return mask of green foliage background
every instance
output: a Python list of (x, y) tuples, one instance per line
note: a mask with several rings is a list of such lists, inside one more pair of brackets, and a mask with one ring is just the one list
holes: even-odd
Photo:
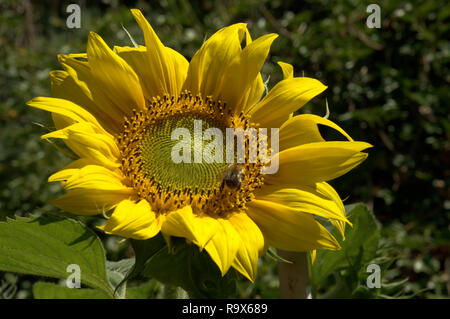
[[(0, 220), (17, 215), (61, 213), (46, 203), (62, 193), (60, 185), (47, 183), (48, 176), (70, 161), (50, 144), (40, 140), (40, 136), (52, 127), (49, 114), (26, 107), (25, 102), (36, 96), (50, 96), (49, 70), (60, 69), (56, 57), (57, 53), (85, 52), (88, 31), (94, 31), (100, 34), (109, 45), (132, 45), (121, 25), (125, 26), (138, 43), (143, 44), (143, 36), (128, 9), (136, 7), (142, 10), (164, 43), (190, 59), (205, 39), (221, 27), (237, 22), (247, 22), (253, 38), (272, 32), (280, 34), (263, 69), (264, 79), (270, 74), (269, 87), (281, 79), (281, 72), (275, 62), (282, 61), (294, 64), (296, 74), (317, 78), (328, 86), (328, 90), (300, 111), (324, 115), (326, 98), (331, 112), (330, 119), (338, 123), (356, 140), (366, 141), (374, 145), (369, 157), (361, 166), (332, 183), (347, 203), (365, 202), (381, 224), (378, 257), (389, 261), (386, 270), (387, 279), (398, 280), (406, 278), (401, 284), (402, 295), (413, 295), (418, 298), (448, 298), (450, 287), (450, 193), (449, 189), (450, 137), (449, 107), (450, 57), (450, 7), (442, 1), (377, 1), (381, 8), (381, 29), (366, 28), (366, 6), (373, 1), (306, 1), (232, 0), (186, 1), (180, 0), (148, 1), (23, 1), (1, 0), (0, 7)], [(239, 281), (238, 297), (278, 297), (278, 285), (275, 261), (265, 258), (261, 264), (258, 280), (253, 286), (244, 280)], [(32, 286), (37, 277), (0, 272), (0, 292), (3, 297), (28, 298), (33, 297)], [(109, 261), (132, 256), (132, 251), (127, 243), (119, 243), (119, 238), (103, 236), (99, 231)], [(81, 29), (67, 29), (65, 9), (70, 2), (81, 5)], [(323, 283), (316, 293), (324, 295), (340, 284), (337, 276)], [(164, 292), (158, 282), (142, 288), (155, 296)], [(83, 219), (87, 224), (95, 224), (97, 220)], [(45, 291), (46, 283), (35, 287)], [(364, 294), (352, 294), (351, 297), (364, 297)], [(345, 266), (339, 273), (345, 278)]]

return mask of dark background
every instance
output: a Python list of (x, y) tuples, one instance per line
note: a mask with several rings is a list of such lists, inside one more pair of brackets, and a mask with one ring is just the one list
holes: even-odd
[[(381, 9), (381, 29), (371, 29), (366, 26), (368, 2), (352, 1), (281, 1), (255, 0), (185, 1), (177, 0), (155, 1), (19, 1), (1, 0), (0, 8), (0, 217), (58, 212), (46, 203), (61, 193), (61, 185), (47, 183), (48, 176), (70, 161), (50, 144), (39, 139), (52, 125), (48, 114), (25, 106), (25, 102), (36, 96), (50, 96), (49, 70), (59, 69), (56, 54), (85, 52), (88, 32), (95, 31), (110, 45), (132, 45), (121, 25), (125, 27), (139, 44), (144, 44), (143, 37), (128, 8), (140, 8), (165, 45), (172, 47), (190, 59), (206, 38), (222, 27), (237, 22), (247, 22), (253, 38), (272, 32), (280, 34), (262, 71), (264, 80), (270, 75), (269, 88), (282, 78), (276, 62), (282, 61), (294, 64), (295, 74), (318, 78), (329, 88), (301, 110), (324, 116), (326, 99), (330, 109), (330, 119), (342, 127), (356, 140), (366, 141), (374, 145), (367, 160), (357, 168), (332, 183), (346, 203), (365, 202), (382, 224), (382, 239), (395, 248), (389, 253), (397, 259), (390, 269), (400, 278), (408, 278), (403, 290), (420, 298), (448, 298), (450, 286), (450, 191), (449, 187), (450, 135), (449, 113), (450, 7), (443, 1), (376, 1)], [(260, 276), (254, 286), (243, 282), (239, 288), (241, 297), (276, 297), (278, 287), (275, 262), (264, 262)], [(31, 277), (0, 273), (3, 282), (14, 282), (18, 288), (14, 298), (30, 298)], [(66, 25), (66, 6), (77, 2), (81, 7), (81, 29), (69, 29)], [(104, 240), (108, 256), (113, 259), (127, 253), (128, 248), (110, 236)]]

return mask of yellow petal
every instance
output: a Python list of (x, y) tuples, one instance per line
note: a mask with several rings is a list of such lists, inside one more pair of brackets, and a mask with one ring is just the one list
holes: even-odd
[(114, 105), (121, 110), (123, 114), (130, 114), (132, 109), (143, 109), (145, 103), (143, 93), (137, 76), (133, 69), (120, 57), (108, 47), (101, 37), (95, 33), (91, 32), (88, 39), (87, 52), (88, 61), (92, 75), (95, 79), (97, 85), (101, 86), (109, 99), (110, 104)]
[(265, 175), (265, 183), (271, 185), (280, 185), (291, 186), (308, 185), (318, 182), (328, 181), (338, 177), (346, 173), (361, 163), (367, 157), (367, 153), (362, 153), (361, 151), (370, 147), (370, 144), (363, 142), (324, 142), (310, 143), (287, 149), (276, 155), (279, 161), (279, 171), (272, 175), (268, 174)]
[[(144, 95), (146, 99), (150, 100), (157, 95), (161, 95), (169, 92), (164, 92), (165, 88), (157, 89), (158, 85), (154, 82), (159, 82), (161, 78), (154, 78), (152, 69), (148, 67), (148, 55), (146, 46), (132, 47), (122, 47), (116, 46), (113, 50), (131, 66), (138, 76), (144, 91)], [(187, 60), (180, 54), (171, 48), (165, 47), (165, 50), (170, 57), (171, 55), (172, 62), (174, 66), (175, 72), (171, 77), (171, 79), (175, 78), (176, 88), (177, 88), (175, 94), (178, 94), (183, 84), (186, 77), (189, 64)]]
[(244, 213), (240, 213), (231, 215), (228, 219), (233, 226), (237, 231), (242, 240), (242, 244), (237, 252), (236, 257), (232, 265), (237, 270), (251, 281), (254, 282), (257, 273), (258, 257), (261, 255), (264, 248), (264, 238), (262, 233), (256, 224)]
[[(58, 54), (58, 60), (63, 67), (78, 87), (83, 93), (86, 96), (90, 99), (93, 100), (91, 89), (89, 87), (93, 82), (93, 78), (91, 74), (91, 70), (87, 61), (87, 55), (85, 52), (80, 54)], [(65, 80), (62, 78), (52, 78), (57, 81), (60, 85)]]
[[(88, 159), (84, 158), (82, 158), (74, 161), (65, 166), (63, 169), (57, 172), (50, 176), (48, 180), (49, 182), (60, 181), (64, 181), (68, 179), (73, 175), (77, 173), (83, 168), (89, 165), (95, 165), (94, 162)], [(102, 166), (97, 166), (100, 167)]]
[[(342, 216), (346, 216), (345, 208), (343, 203), (335, 189), (332, 186), (325, 182), (321, 182), (316, 184), (317, 188), (317, 191), (323, 196), (332, 200), (339, 206), (339, 210)], [(336, 228), (342, 237), (343, 240), (345, 240), (345, 232), (346, 222), (337, 219), (335, 220), (331, 220), (331, 224)], [(349, 224), (352, 228), (353, 225), (350, 222)]]
[(273, 202), (284, 205), (301, 212), (315, 215), (330, 219), (334, 219), (349, 223), (350, 223), (342, 212), (341, 206), (342, 202), (339, 197), (330, 198), (329, 196), (325, 196), (317, 190), (322, 187), (319, 182), (316, 184), (299, 186), (295, 188), (285, 188), (281, 185), (264, 185), (260, 191), (255, 194), (257, 199), (260, 199)]
[[(303, 211), (330, 219), (331, 224), (336, 228), (345, 241), (345, 230), (346, 224), (352, 227), (352, 223), (347, 219), (344, 205), (340, 197), (331, 185), (325, 182), (321, 182), (311, 186), (305, 185), (298, 187), (301, 189), (287, 189), (282, 185), (266, 185), (260, 190), (256, 194), (257, 199), (272, 200), (281, 204), (302, 210), (301, 208), (307, 206)], [(288, 193), (286, 197), (281, 196), (286, 193)], [(302, 194), (307, 195), (306, 199)], [(305, 194), (305, 191), (310, 193)]]
[(221, 218), (217, 219), (219, 226), (217, 230), (211, 240), (206, 244), (205, 249), (208, 253), (213, 261), (217, 264), (221, 272), (222, 276), (224, 276), (234, 262), (236, 258), (237, 253), (242, 245), (242, 240), (239, 234), (230, 222), (229, 220)]
[(46, 134), (42, 136), (43, 139), (50, 138), (58, 138), (63, 139), (66, 143), (79, 157), (92, 159), (94, 163), (111, 168), (115, 168), (120, 166), (119, 161), (120, 153), (117, 145), (114, 139), (107, 135), (96, 133), (95, 130), (91, 124), (87, 122), (82, 122), (71, 125), (63, 129)]
[(80, 168), (66, 168), (68, 169), (64, 169), (53, 174), (48, 178), (48, 182), (64, 181), (68, 179), (73, 176), (73, 175), (78, 173), (79, 169)]
[(188, 63), (182, 55), (171, 49), (163, 45), (151, 26), (142, 14), (140, 10), (132, 9), (132, 13), (135, 19), (143, 31), (145, 40), (146, 47), (145, 56), (140, 67), (141, 71), (145, 73), (145, 80), (144, 87), (148, 95), (152, 97), (161, 96), (164, 94), (177, 95), (180, 91), (186, 75)]
[(125, 179), (121, 174), (111, 171), (104, 167), (96, 165), (87, 165), (82, 168), (76, 169), (73, 168), (69, 169), (65, 169), (54, 174), (49, 178), (49, 182), (67, 180), (63, 187), (66, 189), (82, 188), (87, 189), (117, 190), (123, 190), (128, 188), (121, 182)]
[[(250, 109), (255, 106), (256, 103), (260, 101), (261, 98), (264, 91), (264, 85), (261, 74), (258, 74), (258, 76), (255, 80), (250, 89), (248, 95), (242, 104), (243, 106), (243, 111), (246, 115)], [(283, 73), (283, 79), (289, 79), (293, 77), (293, 66), (287, 63), (282, 62), (278, 62), (282, 69)], [(292, 117), (294, 113), (291, 113), (288, 118)]]
[(209, 38), (195, 54), (190, 63), (186, 80), (182, 89), (186, 89), (190, 91), (195, 95), (199, 93), (204, 97), (212, 95), (216, 99), (222, 98), (225, 102), (229, 102), (225, 97), (221, 96), (221, 92), (225, 76), (229, 68), (242, 53), (241, 44), (246, 28), (246, 24), (242, 23), (238, 23), (221, 29)]
[(165, 221), (162, 226), (162, 232), (168, 235), (185, 238), (194, 243), (203, 249), (208, 242), (216, 232), (219, 227), (216, 219), (206, 216), (200, 216), (194, 215), (190, 206), (186, 206), (178, 210), (172, 212), (168, 214)]
[(316, 257), (316, 250), (312, 250), (308, 253), (310, 253), (311, 261), (312, 264), (314, 264)]
[[(65, 71), (61, 70), (53, 70), (51, 71), (50, 72), (50, 77), (52, 90), (55, 89), (53, 88), (59, 89), (60, 86), (64, 84), (65, 80), (68, 78), (70, 78), (69, 74)], [(57, 93), (52, 91), (52, 96), (59, 97), (54, 95), (53, 93)], [(81, 91), (82, 92), (80, 88), (78, 88), (80, 92)], [(75, 102), (73, 102), (76, 104), (79, 104)], [(61, 97), (59, 98), (63, 98), (65, 97)], [(73, 79), (72, 82), (74, 82)]]
[[(86, 95), (86, 93), (75, 81), (69, 74), (68, 72), (59, 70), (55, 70), (50, 72), (52, 97), (68, 100), (72, 102), (81, 107), (89, 112), (94, 111), (100, 109), (94, 102), (91, 96)], [(105, 129), (112, 133), (116, 132), (115, 128), (111, 124), (111, 120), (108, 116), (106, 121), (102, 119), (108, 115), (98, 116), (98, 113), (90, 113), (96, 117), (96, 118)], [(57, 130), (64, 127), (56, 126)], [(90, 92), (88, 88), (85, 89)]]
[[(79, 172), (81, 168), (83, 168), (89, 165), (95, 165), (95, 163), (91, 160), (84, 158), (73, 161), (64, 167), (64, 168), (57, 172), (51, 175), (48, 179), (49, 182), (61, 181), (65, 181), (69, 179), (71, 177)], [(97, 166), (100, 167), (102, 166)]]
[(116, 206), (120, 202), (125, 199), (128, 199), (134, 195), (134, 191), (131, 187), (123, 190), (113, 190), (83, 189), (75, 189), (68, 192), (62, 196), (51, 202), (51, 204), (65, 211), (78, 215), (95, 215), (100, 214), (104, 211), (108, 211)]
[(223, 76), (223, 82), (222, 82), (219, 95), (235, 113), (239, 113), (246, 108), (245, 102), (248, 92), (251, 90), (269, 52), (271, 44), (279, 35), (274, 34), (267, 34), (257, 39), (246, 46), (232, 61), (223, 74), (218, 74), (218, 76)]
[(342, 240), (345, 240), (345, 229), (346, 225), (345, 222), (343, 222), (339, 220), (332, 220), (330, 221), (332, 225), (339, 233), (342, 236)]
[(111, 216), (104, 225), (97, 227), (103, 230), (108, 234), (111, 234), (127, 238), (131, 238), (139, 240), (143, 240), (151, 238), (158, 234), (161, 228), (161, 224), (164, 218), (162, 215), (157, 217), (146, 200), (142, 200), (136, 203), (130, 200), (122, 200), (117, 206)]
[(253, 83), (247, 93), (244, 97), (241, 104), (242, 106), (242, 112), (246, 114), (251, 108), (255, 106), (255, 104), (259, 102), (263, 94), (264, 90), (264, 82), (263, 82), (261, 74), (259, 73), (253, 82)]
[(172, 73), (172, 80), (176, 83), (172, 85), (177, 88), (173, 89), (175, 93), (180, 93), (180, 92), (183, 85), (187, 76), (188, 69), (189, 67), (189, 63), (184, 56), (175, 50), (171, 49), (173, 48), (166, 47), (167, 54), (170, 56), (172, 61), (174, 70), (175, 70), (173, 75)]
[(64, 99), (47, 97), (37, 97), (27, 102), (27, 105), (63, 116), (65, 119), (65, 125), (62, 127), (57, 127), (58, 129), (63, 128), (72, 124), (77, 123), (87, 122), (91, 124), (97, 133), (101, 133), (109, 135), (98, 122), (96, 118), (83, 108), (80, 106), (70, 101)]
[(297, 77), (294, 78), (283, 80), (276, 84), (262, 100), (253, 108), (249, 112), (252, 121), (260, 124), (261, 127), (272, 128), (279, 128), (288, 117), (289, 119), (289, 115), (297, 110), (317, 95), (324, 91), (327, 88), (322, 83), (315, 79), (304, 77)]
[[(73, 90), (73, 86), (70, 82), (73, 80), (78, 88), (74, 92), (81, 90), (84, 96), (88, 98), (91, 102), (81, 105), (84, 108), (97, 118), (104, 128), (113, 134), (119, 133), (122, 128), (122, 123), (124, 116), (129, 115), (122, 112), (122, 109), (110, 101), (107, 90), (98, 83), (92, 73), (91, 68), (88, 63), (86, 54), (74, 54), (62, 55), (58, 55), (58, 60), (70, 76), (70, 78), (65, 78), (68, 83), (64, 90), (60, 93), (65, 97), (67, 92)], [(69, 97), (71, 96), (69, 92)]]
[(270, 245), (283, 250), (292, 251), (309, 251), (313, 249), (323, 248), (328, 249), (340, 249), (339, 243), (336, 240), (320, 223), (316, 221), (312, 215), (299, 212), (294, 209), (287, 206), (268, 201), (258, 200), (254, 200), (248, 203), (248, 214), (259, 227), (263, 233), (266, 241)]
[(291, 64), (279, 61), (278, 64), (282, 69), (283, 74), (283, 78), (284, 80), (288, 79), (292, 79), (294, 76), (294, 72), (293, 67)]
[(332, 128), (336, 130), (346, 137), (350, 141), (354, 140), (341, 128), (330, 120), (311, 114), (302, 114), (291, 118), (284, 123), (280, 128), (279, 133), (279, 148), (282, 150), (304, 144), (316, 142), (322, 142), (326, 141), (322, 137), (318, 128), (318, 124), (324, 125)]

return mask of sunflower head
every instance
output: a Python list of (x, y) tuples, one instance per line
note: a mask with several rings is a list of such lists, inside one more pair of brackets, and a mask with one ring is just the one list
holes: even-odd
[[(144, 33), (145, 46), (111, 48), (95, 33), (89, 33), (86, 53), (58, 55), (63, 70), (51, 71), (52, 97), (39, 97), (27, 102), (31, 106), (51, 112), (56, 130), (41, 137), (62, 139), (79, 158), (50, 177), (48, 181), (63, 181), (68, 192), (53, 202), (55, 206), (74, 214), (93, 215), (106, 211), (108, 219), (101, 227), (106, 233), (141, 240), (151, 238), (161, 232), (166, 238), (181, 237), (207, 251), (223, 275), (232, 267), (253, 281), (256, 275), (258, 257), (270, 246), (290, 251), (307, 251), (313, 254), (316, 249), (339, 249), (339, 244), (321, 223), (330, 222), (342, 235), (347, 220), (342, 202), (337, 193), (327, 182), (344, 174), (362, 162), (368, 156), (363, 152), (370, 144), (355, 141), (335, 123), (311, 114), (292, 116), (303, 105), (327, 88), (317, 80), (305, 77), (295, 77), (292, 65), (279, 62), (284, 78), (266, 94), (260, 70), (277, 35), (268, 34), (253, 41), (245, 24), (239, 23), (220, 29), (206, 41), (189, 62), (177, 52), (163, 44), (139, 10), (131, 11)], [(331, 127), (344, 135), (348, 141), (328, 142), (323, 139), (318, 129), (319, 124)], [(276, 160), (279, 168), (268, 175), (263, 171)]]
[[(131, 117), (125, 120), (123, 132), (117, 138), (121, 154), (121, 170), (137, 193), (137, 197), (146, 199), (158, 214), (165, 214), (190, 204), (195, 214), (205, 214), (211, 216), (222, 216), (245, 209), (245, 204), (254, 197), (253, 191), (261, 186), (263, 178), (260, 173), (260, 162), (252, 163), (244, 157), (241, 165), (243, 179), (239, 175), (239, 187), (232, 187), (225, 178), (226, 174), (233, 174), (230, 170), (230, 164), (225, 161), (227, 153), (226, 144), (216, 136), (213, 143), (203, 137), (211, 130), (218, 130), (220, 135), (229, 128), (246, 131), (249, 127), (249, 121), (243, 113), (236, 115), (219, 100), (215, 101), (210, 97), (203, 99), (200, 94), (194, 96), (187, 90), (176, 96), (165, 95), (154, 99), (141, 111), (133, 110)], [(244, 141), (244, 149), (248, 150), (250, 142), (248, 136)], [(181, 151), (183, 161), (175, 160)], [(180, 142), (177, 138), (178, 134), (185, 138)], [(238, 160), (234, 154), (232, 158), (233, 163)]]

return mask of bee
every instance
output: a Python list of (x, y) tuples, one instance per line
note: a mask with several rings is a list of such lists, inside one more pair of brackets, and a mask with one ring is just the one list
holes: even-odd
[(244, 168), (243, 165), (237, 163), (233, 163), (228, 166), (224, 171), (222, 175), (223, 176), (222, 183), (221, 187), (227, 186), (228, 188), (233, 189), (239, 189), (241, 186), (244, 172)]

